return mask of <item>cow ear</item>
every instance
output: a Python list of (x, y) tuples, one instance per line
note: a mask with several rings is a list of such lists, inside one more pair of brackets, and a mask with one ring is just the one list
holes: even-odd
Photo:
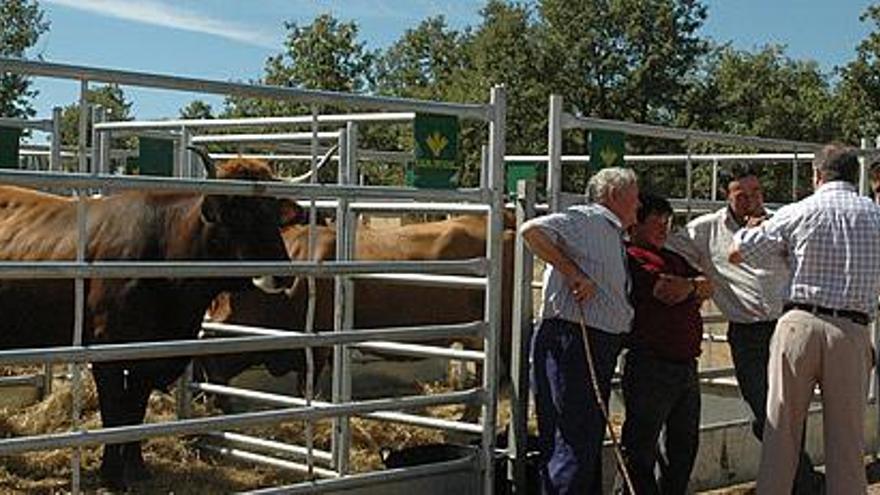
[(208, 195), (203, 198), (201, 209), (201, 216), (204, 222), (209, 223), (214, 223), (222, 221), (223, 198), (218, 196)]
[(287, 227), (293, 225), (302, 224), (306, 222), (306, 213), (295, 201), (288, 198), (281, 198), (278, 200), (279, 204), (279, 221), (280, 227)]

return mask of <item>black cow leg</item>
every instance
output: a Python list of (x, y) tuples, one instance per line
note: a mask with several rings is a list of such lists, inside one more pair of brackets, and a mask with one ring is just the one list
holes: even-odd
[[(142, 453), (142, 442), (136, 441), (123, 444), (123, 472), (126, 483), (143, 481), (150, 478), (150, 474), (146, 466)], [(133, 379), (128, 382), (128, 396), (132, 401), (130, 415), (126, 418), (127, 424), (142, 424), (144, 419), (148, 400), (151, 392), (151, 387), (141, 380)]]
[[(150, 391), (145, 383), (130, 379), (121, 365), (96, 363), (92, 366), (98, 392), (103, 427), (112, 427), (142, 424)], [(132, 483), (149, 477), (142, 455), (140, 442), (130, 442), (123, 444), (105, 444), (100, 472), (103, 483), (113, 490), (124, 490)]]
[[(121, 367), (112, 364), (94, 363), (92, 369), (97, 389), (102, 422), (103, 426), (108, 427), (121, 425), (120, 410), (126, 402), (123, 371)], [(123, 444), (105, 444), (103, 451), (100, 473), (101, 479), (104, 485), (113, 490), (125, 490), (125, 485), (123, 475)]]

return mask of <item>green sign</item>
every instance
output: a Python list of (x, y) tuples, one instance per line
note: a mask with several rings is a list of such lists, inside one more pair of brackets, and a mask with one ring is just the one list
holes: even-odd
[(415, 159), (417, 168), (435, 168), (458, 169), (458, 146), (459, 124), (457, 117), (426, 114), (417, 114), (414, 123)]
[(454, 169), (442, 168), (418, 167), (407, 167), (405, 174), (405, 184), (411, 187), (433, 189), (453, 189), (457, 187), (457, 177), (458, 171)]
[(157, 138), (143, 137), (138, 137), (139, 151), (137, 162), (140, 175), (163, 176), (172, 176), (173, 172), (174, 154), (175, 148), (173, 140)]
[(544, 164), (536, 162), (508, 162), (506, 165), (506, 172), (505, 179), (507, 192), (512, 195), (516, 195), (517, 183), (521, 180), (533, 180), (537, 179), (540, 170), (546, 170), (546, 165), (543, 169), (539, 168)]
[(21, 129), (15, 128), (0, 127), (0, 168), (11, 169), (19, 169), (19, 153)]
[(415, 163), (407, 168), (405, 176), (406, 185), (421, 188), (448, 189), (457, 187), (458, 163), (458, 146), (459, 124), (457, 117), (428, 114), (417, 114), (414, 121)]
[(591, 167), (595, 170), (610, 167), (624, 167), (625, 142), (625, 134), (621, 132), (596, 130), (590, 130), (590, 161)]

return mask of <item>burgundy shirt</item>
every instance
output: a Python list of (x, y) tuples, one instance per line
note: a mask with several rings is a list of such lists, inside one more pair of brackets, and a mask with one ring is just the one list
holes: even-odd
[(672, 305), (665, 304), (653, 295), (654, 286), (661, 273), (687, 277), (693, 277), (701, 274), (688, 264), (683, 257), (665, 248), (660, 250), (628, 244), (627, 248), (629, 268), (632, 281), (632, 290), (631, 297), (635, 310), (635, 314), (632, 331), (628, 338), (627, 347), (648, 352), (659, 358), (674, 361), (686, 361), (700, 356), (703, 328), (700, 307), (701, 302), (692, 294), (680, 303)]

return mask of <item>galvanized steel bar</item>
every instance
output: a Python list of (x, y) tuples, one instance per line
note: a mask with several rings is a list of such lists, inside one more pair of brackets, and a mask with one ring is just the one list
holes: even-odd
[[(421, 345), (387, 341), (371, 341), (349, 344), (349, 347), (363, 350), (380, 351), (391, 354), (418, 357), (431, 357), (473, 361), (482, 361), (485, 357), (484, 351), (464, 350), (459, 350), (446, 347), (440, 347), (428, 345)], [(228, 328), (221, 324), (209, 322), (203, 322), (203, 330), (209, 333), (224, 335), (260, 335), (264, 336), (289, 335), (308, 335), (303, 332), (292, 330), (283, 330), (241, 326), (233, 328)]]
[(484, 471), (483, 489), (486, 494), (494, 493), (494, 451), (496, 430), (498, 378), (499, 374), (498, 353), (498, 344), (501, 333), (502, 311), (502, 255), (503, 251), (505, 167), (504, 160), (506, 145), (506, 116), (507, 112), (506, 93), (504, 86), (496, 86), (492, 88), (490, 100), (495, 112), (489, 126), (489, 156), (488, 191), (490, 195), (490, 211), (487, 217), (487, 230), (486, 251), (488, 263), (488, 285), (485, 294), (485, 306), (484, 317), (488, 327), (483, 343), (486, 354), (483, 369), (483, 387), (488, 399), (483, 403), (482, 414), (482, 421), (484, 428), (482, 436), (482, 467)]
[(359, 415), (379, 410), (421, 408), (482, 401), (483, 393), (478, 390), (458, 391), (426, 397), (422, 396), (409, 396), (352, 402), (348, 404), (313, 407), (290, 408), (268, 411), (251, 412), (213, 417), (187, 419), (174, 422), (148, 423), (139, 425), (104, 428), (97, 430), (74, 431), (48, 434), (29, 437), (7, 438), (0, 441), (0, 455), (7, 455), (36, 450), (49, 450), (80, 447), (111, 443), (123, 443), (161, 436), (171, 436), (199, 434), (231, 428), (249, 428), (289, 421), (325, 419), (341, 415)]
[(478, 335), (485, 330), (486, 324), (482, 322), (460, 324), (376, 329), (368, 329), (309, 335), (259, 336), (204, 340), (194, 339), (171, 341), (156, 341), (119, 344), (109, 344), (8, 350), (0, 351), (0, 365), (78, 362), (103, 362), (117, 360), (130, 360), (172, 357), (197, 356), (215, 354), (278, 350), (284, 348), (298, 348), (326, 346), (376, 340), (424, 341), (467, 335)]
[(823, 145), (819, 143), (736, 135), (727, 133), (694, 130), (694, 129), (668, 127), (589, 117), (569, 115), (567, 119), (570, 125), (566, 128), (598, 129), (622, 132), (633, 135), (675, 140), (688, 140), (692, 143), (702, 142), (729, 145), (746, 145), (761, 149), (816, 151), (820, 149)]
[[(471, 434), (481, 434), (483, 430), (482, 425), (398, 412), (382, 411), (368, 412), (357, 416), (369, 419), (443, 430)], [(228, 386), (209, 383), (195, 383), (191, 386), (192, 390), (230, 397), (243, 398), (277, 406), (287, 407), (304, 406), (309, 405), (307, 401), (301, 398)], [(334, 403), (314, 400), (309, 403), (315, 407), (327, 407)], [(329, 463), (333, 458), (332, 453), (327, 453)], [(304, 453), (309, 449), (302, 449)]]
[(307, 261), (275, 262), (252, 261), (230, 262), (178, 261), (99, 261), (78, 263), (73, 261), (0, 261), (0, 279), (66, 279), (79, 277), (86, 278), (212, 278), (245, 277), (269, 275), (307, 275), (319, 277), (329, 277), (342, 273), (366, 274), (371, 273), (406, 273), (416, 271), (435, 274), (464, 273), (484, 275), (487, 263), (482, 257), (469, 260), (402, 261), (333, 261), (317, 264)]
[(5, 387), (18, 387), (22, 386), (45, 387), (44, 375), (27, 374), (29, 375), (5, 376), (0, 378), (0, 388)]
[(562, 189), (562, 133), (563, 97), (560, 95), (551, 95), (549, 106), (548, 129), (548, 154), (547, 158), (548, 162), (547, 175), (547, 199), (551, 212), (558, 212), (561, 208), (559, 194)]
[[(78, 171), (83, 174), (88, 172), (87, 142), (89, 107), (87, 98), (89, 82), (86, 78), (80, 78), (79, 111), (77, 142), (78, 164)], [(0, 63), (0, 69), (5, 64)]]
[[(338, 345), (333, 348), (332, 403), (343, 403), (351, 399), (351, 366), (348, 349), (343, 345)], [(354, 258), (355, 225), (349, 211), (347, 199), (339, 199), (336, 211), (336, 247), (335, 256), (337, 260), (350, 260)], [(338, 332), (351, 329), (353, 320), (352, 304), (353, 286), (348, 276), (338, 275), (334, 279), (334, 310), (333, 319), (334, 331)], [(334, 456), (334, 469), (343, 474), (348, 474), (349, 468), (351, 440), (349, 419), (345, 417), (338, 417), (333, 419), (332, 449)], [(356, 145), (356, 136), (354, 144), (349, 142), (349, 133), (352, 129), (351, 124), (339, 137), (339, 147), (340, 157), (337, 174), (339, 184), (352, 184), (352, 162), (349, 154), (352, 150), (350, 144)]]
[(61, 134), (62, 112), (61, 107), (53, 107), (52, 114), (52, 124), (50, 148), (50, 161), (49, 170), (54, 171), (59, 171), (63, 169), (62, 164), (62, 145)]
[(0, 117), (0, 127), (37, 130), (51, 133), (53, 129), (53, 120), (49, 119), (44, 119), (36, 120), (4, 117)]
[[(207, 437), (221, 440), (235, 444), (258, 448), (283, 453), (292, 457), (301, 458), (305, 458), (308, 454), (307, 450), (299, 446), (239, 433), (229, 432), (213, 432), (206, 435)], [(314, 449), (313, 454), (314, 459), (329, 467), (332, 461), (332, 457), (330, 452)]]
[(156, 191), (163, 190), (186, 191), (207, 194), (295, 197), (299, 199), (310, 198), (357, 198), (386, 200), (393, 199), (425, 201), (436, 200), (448, 202), (461, 201), (482, 202), (484, 194), (477, 189), (439, 190), (418, 190), (407, 188), (380, 186), (361, 187), (320, 184), (295, 184), (283, 182), (261, 182), (238, 180), (209, 180), (175, 179), (160, 177), (151, 177), (93, 176), (89, 174), (69, 173), (50, 173), (15, 170), (0, 170), (0, 183), (40, 188), (56, 187), (81, 189), (122, 190), (139, 190)]
[(414, 273), (408, 273), (390, 274), (385, 273), (379, 274), (357, 275), (351, 277), (357, 280), (364, 280), (385, 281), (399, 285), (412, 285), (430, 287), (448, 287), (479, 290), (485, 289), (487, 283), (487, 279), (483, 277), (472, 277), (448, 275), (430, 275)]
[[(97, 127), (101, 130), (117, 130), (121, 131), (151, 129), (174, 129), (184, 126), (193, 129), (228, 128), (235, 127), (284, 126), (310, 125), (313, 119), (311, 115), (300, 115), (297, 116), (259, 117), (208, 119), (183, 119), (161, 120), (124, 121), (104, 123)], [(350, 122), (381, 123), (404, 123), (411, 122), (415, 117), (415, 112), (379, 112), (375, 113), (333, 114), (317, 115), (318, 124), (340, 124), (344, 125)]]
[(252, 463), (261, 464), (290, 471), (306, 474), (310, 476), (315, 475), (319, 477), (335, 479), (339, 477), (339, 473), (330, 469), (307, 465), (245, 450), (222, 446), (204, 445), (201, 447), (217, 454), (251, 462)]
[(266, 142), (270, 143), (279, 142), (308, 141), (316, 138), (319, 140), (333, 140), (338, 139), (340, 133), (337, 130), (332, 132), (322, 132), (314, 133), (308, 132), (286, 133), (244, 134), (228, 134), (200, 135), (192, 137), (192, 142), (197, 144), (208, 143), (255, 143)]
[(422, 478), (434, 475), (476, 470), (478, 466), (477, 456), (469, 456), (464, 458), (456, 460), (402, 468), (377, 471), (366, 473), (354, 474), (341, 478), (309, 481), (287, 486), (267, 488), (249, 492), (253, 495), (273, 495), (277, 494), (292, 495), (303, 494), (336, 493), (371, 486), (375, 487), (394, 482)]
[(464, 118), (486, 121), (491, 118), (491, 108), (483, 104), (453, 104), (402, 98), (368, 96), (317, 90), (309, 90), (286, 87), (246, 84), (127, 71), (0, 57), (0, 71), (39, 76), (81, 80), (202, 93), (259, 98), (268, 98), (319, 104), (342, 105), (390, 111), (419, 112), (458, 116)]
[[(521, 236), (517, 234), (515, 241), (513, 295), (513, 308), (511, 336), (512, 347), (509, 372), (511, 379), (511, 417), (508, 429), (508, 456), (511, 461), (508, 472), (508, 479), (512, 480), (517, 494), (526, 493), (526, 460), (528, 428), (529, 383), (528, 372), (529, 345), (533, 318), (533, 296), (531, 285), (533, 279), (534, 261)], [(522, 224), (535, 216), (534, 205), (536, 198), (535, 181), (519, 181), (517, 188), (516, 226), (518, 231)]]

